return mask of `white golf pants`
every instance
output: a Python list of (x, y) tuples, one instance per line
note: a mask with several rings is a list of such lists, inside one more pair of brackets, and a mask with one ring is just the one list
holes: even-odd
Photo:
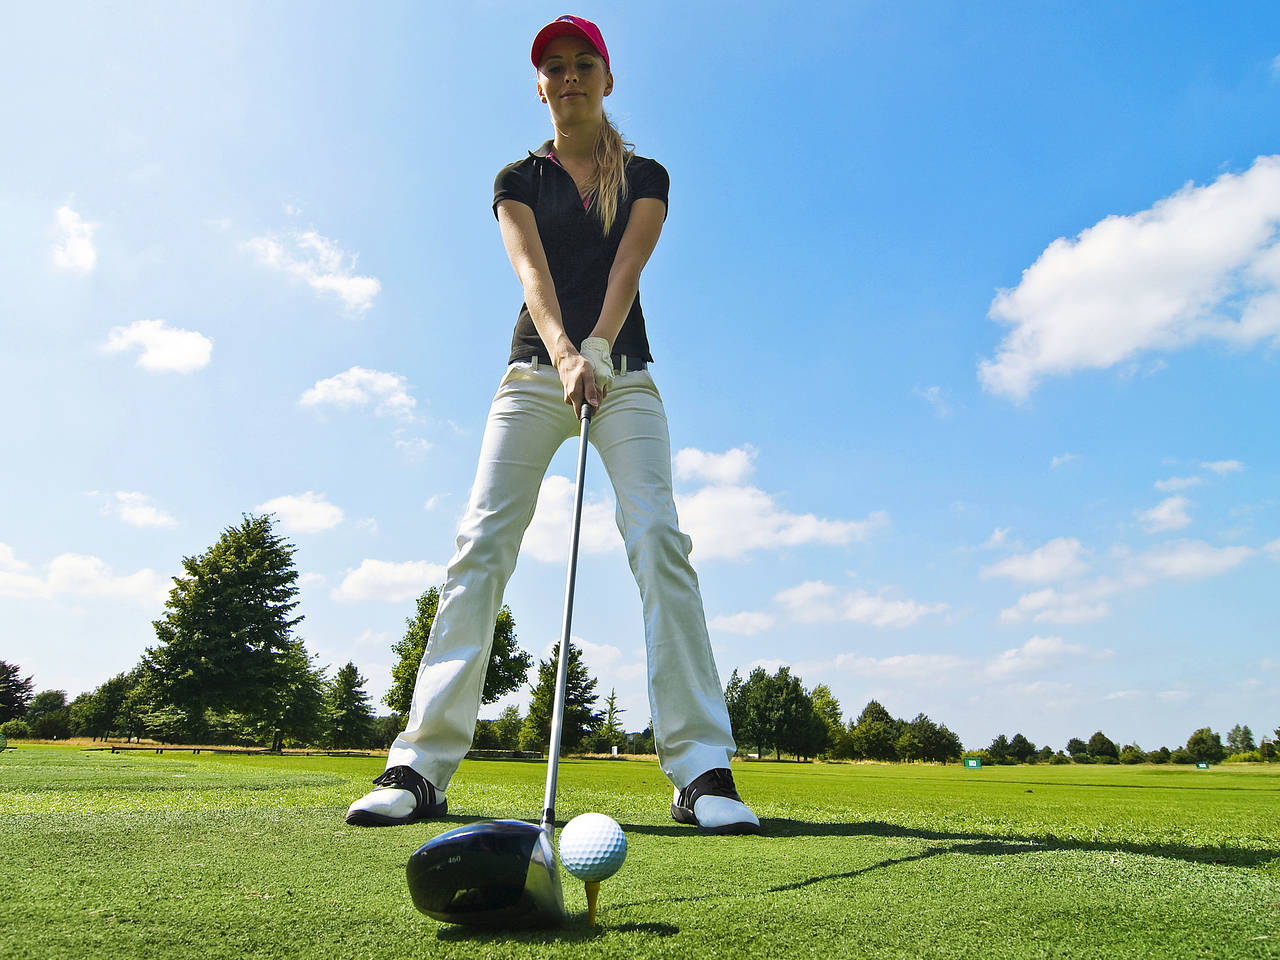
[[(407, 763), (441, 790), (445, 789), (472, 742), (491, 647), (495, 619), (525, 531), (533, 515), (541, 483), (556, 449), (580, 431), (576, 414), (564, 401), (561, 380), (550, 364), (511, 364), (490, 407), (474, 484), (417, 679), (406, 728), (389, 749), (388, 767)], [(592, 420), (589, 435), (609, 474), (617, 502), (616, 519), (641, 596), (647, 652), (649, 699), (657, 751), (662, 771), (680, 789), (709, 769), (727, 767), (735, 747), (709, 639), (696, 575), (688, 559), (692, 541), (679, 530), (672, 492), (670, 443), (662, 401), (649, 373), (642, 370), (617, 375), (604, 403)]]

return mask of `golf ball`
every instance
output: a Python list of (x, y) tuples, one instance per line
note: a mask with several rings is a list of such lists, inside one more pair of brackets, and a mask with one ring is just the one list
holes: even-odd
[(567, 871), (577, 879), (590, 882), (604, 880), (616, 873), (626, 858), (627, 844), (624, 832), (614, 819), (599, 813), (585, 813), (570, 820), (559, 833), (559, 849), (561, 861)]

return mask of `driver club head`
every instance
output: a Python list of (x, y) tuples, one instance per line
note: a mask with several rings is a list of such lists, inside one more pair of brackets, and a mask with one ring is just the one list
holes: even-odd
[(543, 927), (560, 925), (565, 917), (563, 898), (553, 847), (546, 830), (525, 821), (500, 820), (482, 822), (451, 829), (428, 841), (410, 856), (406, 869), (409, 889), (417, 910), (437, 920), (450, 923), (493, 928)]

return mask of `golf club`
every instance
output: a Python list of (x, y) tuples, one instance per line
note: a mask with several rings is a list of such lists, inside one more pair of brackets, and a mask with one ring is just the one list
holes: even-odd
[(540, 825), (514, 820), (487, 821), (455, 828), (433, 838), (411, 855), (406, 868), (409, 888), (415, 905), (422, 913), (442, 922), (485, 927), (531, 927), (559, 925), (566, 917), (552, 839), (557, 778), (563, 723), (568, 654), (575, 585), (591, 407), (584, 403), (581, 409), (580, 438), (562, 632), (560, 641), (543, 810)]

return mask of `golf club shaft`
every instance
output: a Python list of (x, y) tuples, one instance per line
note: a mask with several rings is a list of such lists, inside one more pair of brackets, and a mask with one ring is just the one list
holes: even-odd
[(554, 828), (556, 787), (563, 726), (567, 677), (567, 669), (581, 520), (591, 407), (584, 403), (581, 410), (580, 442), (576, 474), (574, 510), (572, 524), (562, 632), (559, 649), (554, 707), (550, 735), (548, 766), (542, 821), (542, 827), (550, 835)]

